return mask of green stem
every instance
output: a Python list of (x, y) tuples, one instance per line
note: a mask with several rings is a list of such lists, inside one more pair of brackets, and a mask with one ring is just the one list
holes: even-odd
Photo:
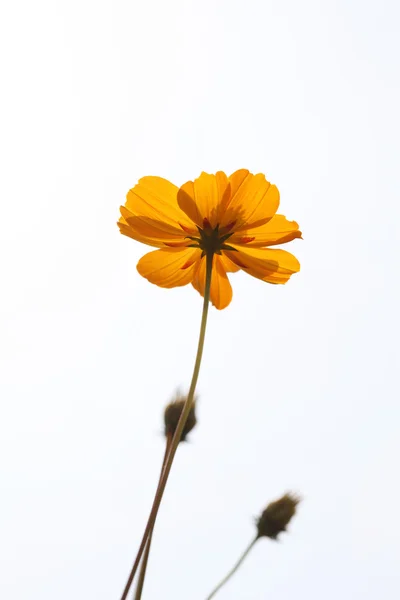
[[(150, 531), (142, 560), (140, 569), (139, 574), (138, 581), (135, 593), (134, 600), (140, 600), (141, 598), (144, 584), (147, 568), (148, 560), (150, 552), (152, 540), (152, 535), (153, 531)], [(166, 439), (166, 444), (165, 449), (159, 480), (159, 485), (161, 480), (172, 439), (172, 438), (169, 434)]]
[(185, 425), (194, 401), (194, 396), (200, 368), (204, 345), (208, 311), (209, 306), (211, 283), (213, 256), (212, 252), (206, 255), (206, 276), (203, 307), (197, 352), (191, 383), (187, 397), (177, 426), (172, 440), (170, 449), (154, 500), (153, 504), (144, 533), (135, 561), (120, 600), (126, 600), (132, 582), (136, 572), (148, 538), (153, 529), (174, 458), (178, 446), (180, 441), (182, 432)]
[(239, 568), (259, 538), (257, 537), (252, 540), (238, 560), (233, 567), (228, 573), (218, 584), (207, 597), (206, 600), (211, 600), (217, 593), (228, 581), (235, 573)]

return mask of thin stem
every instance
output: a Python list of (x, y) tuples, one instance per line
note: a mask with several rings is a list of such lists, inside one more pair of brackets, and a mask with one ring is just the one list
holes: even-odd
[[(141, 564), (138, 581), (135, 593), (134, 600), (139, 600), (141, 599), (147, 567), (151, 547), (152, 539), (152, 535), (153, 531), (151, 530), (147, 539), (147, 543), (145, 549)], [(164, 469), (166, 461), (169, 451), (172, 439), (171, 435), (167, 434), (166, 443), (164, 455), (158, 485), (160, 484), (161, 479)]]
[(148, 537), (144, 552), (139, 573), (137, 585), (134, 597), (134, 600), (141, 600), (142, 594), (147, 567), (150, 551), (152, 539), (152, 533), (151, 531)]
[(235, 573), (239, 568), (259, 538), (255, 537), (247, 547), (243, 553), (233, 567), (228, 573), (218, 584), (207, 597), (206, 600), (211, 600), (217, 593), (228, 581)]
[(166, 485), (176, 451), (180, 441), (182, 432), (185, 425), (194, 401), (194, 395), (199, 374), (204, 345), (210, 294), (213, 258), (213, 254), (210, 253), (206, 255), (206, 275), (202, 316), (196, 358), (191, 382), (188, 394), (172, 440), (171, 446), (153, 503), (152, 507), (144, 533), (135, 561), (127, 581), (121, 600), (126, 600), (130, 587), (136, 572), (147, 541), (148, 536), (153, 529)]

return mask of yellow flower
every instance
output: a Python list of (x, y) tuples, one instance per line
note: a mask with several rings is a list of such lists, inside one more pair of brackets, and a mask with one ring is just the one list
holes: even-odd
[(268, 247), (288, 242), (302, 236), (297, 223), (276, 214), (279, 204), (279, 193), (277, 187), (269, 183), (263, 174), (252, 174), (242, 168), (228, 177), (222, 171), (212, 175), (203, 172), (194, 182), (189, 181), (180, 188), (160, 177), (149, 176), (140, 179), (138, 184), (128, 192), (125, 206), (121, 207), (121, 217), (118, 223), (121, 233), (138, 241), (159, 249), (146, 254), (138, 261), (137, 271), (151, 283), (167, 288), (190, 284), (204, 296), (207, 253), (213, 256), (211, 287), (211, 301), (216, 308), (222, 309), (229, 305), (232, 298), (232, 290), (227, 274), (241, 269), (253, 276), (269, 283), (285, 284), (292, 274), (299, 271), (301, 265), (293, 255), (283, 250)]

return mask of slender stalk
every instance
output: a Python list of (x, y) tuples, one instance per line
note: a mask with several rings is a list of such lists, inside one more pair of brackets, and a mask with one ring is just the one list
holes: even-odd
[(243, 553), (233, 567), (228, 573), (218, 584), (207, 597), (206, 600), (211, 600), (217, 593), (228, 581), (235, 573), (239, 568), (259, 538), (256, 536), (247, 547)]
[[(152, 535), (153, 531), (151, 530), (147, 539), (147, 542), (142, 560), (139, 574), (138, 581), (135, 593), (134, 600), (139, 600), (141, 599), (147, 567), (151, 547), (152, 539)], [(168, 435), (166, 439), (166, 443), (164, 455), (158, 485), (160, 484), (161, 479), (164, 469), (166, 461), (169, 451), (172, 439), (171, 435)]]
[(142, 559), (140, 570), (139, 572), (137, 585), (134, 597), (134, 600), (140, 600), (142, 596), (143, 589), (144, 583), (150, 551), (152, 539), (152, 530), (147, 539), (147, 541)]
[(165, 465), (164, 470), (157, 489), (149, 517), (137, 555), (120, 600), (126, 600), (130, 587), (136, 572), (147, 541), (148, 536), (153, 529), (166, 485), (177, 448), (179, 444), (184, 426), (186, 422), (193, 404), (195, 391), (200, 369), (201, 361), (203, 352), (206, 328), (210, 295), (213, 255), (211, 252), (206, 255), (206, 276), (203, 307), (197, 351), (195, 363), (189, 390), (180, 418), (171, 443), (171, 447)]

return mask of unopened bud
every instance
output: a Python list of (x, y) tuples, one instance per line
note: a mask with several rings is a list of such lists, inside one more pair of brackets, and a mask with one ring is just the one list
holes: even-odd
[(279, 499), (273, 502), (271, 502), (256, 521), (257, 530), (258, 532), (257, 537), (268, 537), (272, 539), (277, 539), (277, 537), (281, 532), (285, 531), (288, 524), (296, 512), (296, 508), (300, 500), (300, 498), (292, 494), (287, 493)]
[[(164, 432), (166, 437), (172, 437), (176, 430), (186, 399), (186, 397), (180, 396), (178, 395), (173, 401), (166, 406), (164, 413)], [(195, 402), (193, 402), (186, 422), (182, 432), (180, 441), (186, 441), (186, 438), (189, 433), (195, 426), (197, 422), (195, 411)]]

